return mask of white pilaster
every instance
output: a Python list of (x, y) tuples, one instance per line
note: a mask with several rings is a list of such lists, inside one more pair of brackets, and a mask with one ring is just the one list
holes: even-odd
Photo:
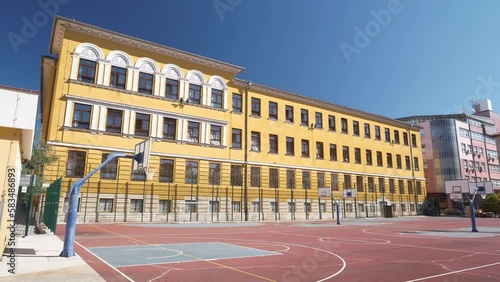
[(124, 110), (123, 113), (123, 123), (122, 128), (123, 134), (127, 134), (129, 133), (130, 121), (130, 110)]
[(184, 78), (180, 78), (179, 81), (179, 100), (181, 97), (184, 101), (185, 100), (188, 98), (188, 80)]
[(161, 78), (160, 73), (154, 73), (153, 76), (153, 95), (156, 96), (163, 96), (160, 93), (160, 86)]
[(80, 54), (75, 52), (71, 54), (72, 58), (71, 70), (70, 75), (70, 79), (75, 80), (77, 80), (78, 76), (78, 71), (80, 59)]
[(98, 124), (98, 130), (101, 131), (105, 131), (106, 129), (107, 110), (107, 107), (101, 106), (100, 108), (100, 112)]
[(104, 77), (105, 69), (104, 70), (105, 61), (101, 59), (98, 59), (97, 62), (98, 67), (97, 68), (97, 82), (95, 82), (99, 85), (103, 85), (103, 81)]
[(158, 96), (166, 97), (165, 96), (166, 81), (166, 77), (164, 75), (160, 75), (159, 77), (158, 75), (159, 81), (159, 91)]
[(72, 127), (72, 119), (73, 107), (74, 103), (71, 101), (67, 101), (66, 106), (66, 110), (64, 124), (65, 127)]
[(151, 117), (151, 131), (150, 136), (154, 138), (158, 137), (157, 136), (157, 123), (158, 115), (154, 114), (152, 114)]
[(110, 86), (111, 70), (112, 67), (110, 63), (109, 62), (105, 62), (104, 65), (104, 72), (103, 85), (108, 86)]
[(180, 140), (184, 141), (187, 141), (187, 135), (188, 121), (184, 119), (182, 121), (182, 129), (181, 133), (182, 139)]
[(200, 128), (201, 126), (200, 135), (200, 143), (203, 144), (207, 144), (210, 142), (206, 141), (210, 139), (207, 139), (207, 124), (203, 122), (202, 121)]
[(134, 111), (130, 111), (129, 129), (129, 130), (128, 134), (133, 135), (135, 134), (135, 129), (136, 113)]
[(223, 94), (223, 104), (222, 108), (228, 110), (226, 109), (230, 109), (230, 107), (228, 105), (228, 90), (226, 89), (224, 89)]
[(227, 126), (222, 126), (221, 135), (222, 142), (222, 146), (227, 146), (227, 139), (228, 139), (226, 135), (227, 130)]
[(126, 90), (132, 91), (133, 87), (134, 74), (134, 70), (133, 67), (129, 67), (127, 68), (126, 83)]
[(91, 114), (91, 118), (90, 129), (93, 130), (97, 130), (98, 124), (98, 122), (100, 111), (101, 106), (95, 105), (94, 104)]
[(183, 129), (182, 131), (183, 125), (183, 121), (182, 119), (178, 119), (177, 122), (176, 135), (176, 139), (179, 140), (183, 140), (183, 135), (182, 137)]
[(157, 121), (157, 137), (159, 138), (163, 138), (163, 129), (164, 117), (160, 115), (156, 117), (158, 118)]
[(211, 100), (208, 99), (211, 98), (211, 86), (207, 84), (202, 84), (201, 91), (202, 101), (202, 105), (212, 106), (211, 105)]
[(132, 71), (132, 91), (138, 92), (139, 76), (139, 70), (136, 68), (135, 67)]

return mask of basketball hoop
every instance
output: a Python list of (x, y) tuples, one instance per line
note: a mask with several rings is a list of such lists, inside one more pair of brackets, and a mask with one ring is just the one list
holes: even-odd
[(157, 169), (156, 167), (146, 167), (148, 168), (144, 168), (145, 174), (146, 172), (147, 180), (152, 180)]

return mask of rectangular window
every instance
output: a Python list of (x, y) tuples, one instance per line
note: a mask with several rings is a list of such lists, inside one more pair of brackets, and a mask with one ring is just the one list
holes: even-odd
[(365, 211), (365, 205), (363, 204), (358, 204), (358, 211), (362, 213), (363, 212)]
[(416, 182), (416, 187), (417, 193), (418, 195), (422, 195), (422, 189), (421, 182), (419, 181)]
[(378, 151), (376, 152), (377, 162), (377, 166), (383, 166), (382, 152)]
[(373, 164), (372, 161), (372, 151), (367, 149), (366, 152), (366, 159), (367, 165), (371, 165)]
[(271, 212), (279, 212), (279, 202), (270, 202), (270, 208)]
[(336, 144), (330, 144), (330, 161), (337, 161), (337, 148)]
[(309, 126), (308, 114), (308, 110), (306, 109), (301, 109), (301, 125), (305, 126)]
[(365, 138), (371, 138), (370, 125), (368, 123), (364, 123), (364, 128)]
[(167, 213), (171, 212), (171, 200), (159, 200), (159, 212), (162, 213)]
[(175, 140), (176, 138), (176, 120), (171, 118), (168, 118), (164, 117), (163, 122), (163, 138), (169, 140)]
[(392, 154), (391, 153), (387, 153), (387, 166), (388, 168), (392, 168), (393, 166), (392, 158)]
[(286, 155), (294, 155), (294, 138), (292, 137), (286, 137)]
[(346, 212), (353, 212), (353, 204), (351, 203), (346, 203)]
[(261, 185), (261, 168), (259, 167), (251, 167), (251, 187), (260, 187)]
[(348, 134), (348, 128), (347, 119), (343, 118), (341, 118), (341, 123), (342, 133), (347, 134)]
[(269, 171), (269, 188), (278, 188), (279, 186), (279, 170), (276, 168), (270, 168)]
[(232, 131), (232, 141), (231, 139), (232, 144), (231, 147), (234, 148), (242, 148), (242, 130), (240, 129), (233, 128)]
[(402, 167), (402, 160), (401, 155), (397, 154), (396, 157), (397, 169), (401, 169)]
[(317, 175), (317, 187), (320, 188), (326, 187), (325, 184), (325, 173), (321, 172), (318, 172)]
[(381, 140), (380, 126), (379, 128), (379, 126), (375, 126), (375, 140)]
[(309, 202), (305, 202), (304, 205), (304, 211), (307, 212), (311, 212), (312, 210), (311, 203)]
[(379, 177), (378, 184), (379, 182), (379, 192), (381, 193), (385, 193), (385, 182), (383, 177)]
[(151, 74), (139, 72), (139, 79), (138, 92), (141, 93), (148, 94), (152, 94), (153, 86), (153, 75)]
[(361, 164), (361, 150), (360, 148), (356, 148), (354, 149), (355, 157), (355, 163), (360, 164)]
[[(145, 181), (146, 179), (146, 174), (144, 170), (142, 169), (138, 169), (136, 170), (132, 170), (131, 175), (131, 180), (136, 181)], [(133, 165), (133, 162), (132, 163)]]
[(219, 201), (209, 201), (209, 210), (210, 214), (212, 212), (219, 212)]
[(220, 181), (221, 177), (220, 172), (221, 174), (221, 165), (218, 163), (209, 163), (209, 179), (208, 184), (211, 185), (220, 185)]
[(322, 113), (318, 112), (317, 112), (315, 114), (315, 128), (321, 129), (323, 128), (322, 117)]
[(197, 143), (201, 142), (200, 141), (199, 134), (200, 136), (200, 123), (196, 122), (193, 122), (189, 121), (188, 124), (188, 132), (187, 136), (188, 142)]
[(419, 164), (418, 157), (414, 157), (414, 167), (417, 172), (419, 169)]
[[(118, 159), (120, 158), (114, 158), (114, 159), (106, 164), (100, 171), (100, 178), (103, 179), (116, 179), (117, 177)], [(104, 154), (102, 154), (102, 156), (101, 163), (102, 163), (108, 159), (109, 154), (107, 153)]]
[(201, 85), (189, 84), (189, 93), (188, 95), (189, 103), (196, 104), (201, 104)]
[(99, 198), (99, 204), (98, 211), (101, 212), (109, 213), (113, 211), (113, 199), (105, 199), (101, 198), (100, 200)]
[(269, 153), (278, 153), (278, 135), (269, 134)]
[(211, 145), (220, 146), (222, 145), (221, 138), (222, 127), (220, 126), (214, 125), (210, 125), (211, 137), (210, 143)]
[(198, 184), (198, 162), (192, 161), (186, 161), (185, 168), (185, 184)]
[(309, 157), (309, 141), (307, 140), (302, 139), (301, 142), (302, 153), (302, 157)]
[(234, 186), (241, 186), (242, 184), (242, 169), (241, 165), (231, 165), (231, 185)]
[(235, 212), (240, 212), (241, 210), (241, 202), (239, 201), (233, 201), (232, 204), (232, 211)]
[(415, 134), (411, 134), (411, 138), (412, 144), (413, 147), (417, 147), (417, 141), (416, 136)]
[(195, 200), (185, 200), (185, 212), (188, 213), (193, 213), (197, 212), (197, 204)]
[(178, 80), (170, 79), (167, 78), (166, 80), (165, 97), (169, 99), (172, 99), (177, 100), (178, 98), (179, 82)]
[(412, 180), (407, 180), (408, 192), (408, 194), (412, 195), (414, 193), (413, 188), (413, 184)]
[(344, 174), (344, 189), (352, 189), (351, 176), (348, 174)]
[(349, 147), (347, 146), (343, 146), (343, 162), (349, 162)]
[(289, 122), (294, 122), (293, 115), (293, 107), (288, 105), (286, 105), (285, 110), (285, 120)]
[(357, 192), (364, 192), (363, 181), (363, 176), (357, 175), (356, 178), (356, 186)]
[(143, 199), (131, 199), (130, 202), (130, 212), (135, 213), (133, 212), (140, 213), (138, 212), (143, 212)]
[(261, 100), (257, 98), (251, 98), (251, 114), (255, 116), (261, 116), (261, 103), (260, 105)]
[(252, 212), (260, 212), (260, 202), (258, 201), (252, 201)]
[(410, 158), (409, 156), (405, 156), (405, 162), (406, 170), (410, 170), (411, 169)]
[(115, 66), (112, 66), (111, 73), (110, 82), (110, 86), (114, 88), (121, 89), (125, 89), (126, 82), (126, 78), (127, 70), (124, 68), (119, 67)]
[(367, 179), (368, 185), (368, 192), (373, 193), (375, 190), (374, 177), (369, 176)]
[(221, 90), (216, 89), (212, 89), (212, 96), (211, 94), (212, 106), (213, 108), (222, 109), (223, 107), (223, 91)]
[(242, 96), (241, 94), (233, 93), (232, 96), (232, 111), (235, 113), (241, 113), (242, 111)]
[(72, 127), (76, 128), (85, 129), (90, 129), (90, 125), (91, 113), (92, 106), (88, 105), (75, 103), (74, 106)]
[(399, 192), (401, 195), (405, 194), (404, 185), (404, 181), (402, 180), (398, 180)]
[(150, 116), (151, 115), (137, 113), (136, 115), (135, 126), (135, 135), (138, 136), (148, 137), (149, 136)]
[(261, 133), (252, 131), (251, 134), (251, 150), (254, 151), (259, 151), (261, 150), (260, 141), (260, 134)]
[(82, 59), (80, 59), (79, 70), (78, 76), (78, 80), (81, 81), (90, 83), (94, 83), (95, 79), (96, 69), (96, 63), (97, 62), (88, 60)]
[(391, 141), (390, 136), (390, 129), (388, 128), (383, 129), (385, 130), (385, 140), (386, 142), (390, 142)]
[(159, 180), (161, 182), (173, 183), (173, 174), (174, 164), (174, 160), (170, 159), (160, 159), (160, 163)]
[(394, 143), (396, 144), (400, 144), (399, 130), (398, 132), (398, 130), (394, 130)]
[(353, 132), (355, 136), (359, 136), (360, 135), (359, 128), (359, 122), (357, 121), (353, 121)]
[(408, 134), (407, 132), (403, 132), (403, 144), (405, 145), (409, 145)]
[(296, 212), (296, 203), (294, 202), (288, 202), (288, 212)]
[(66, 177), (83, 177), (84, 175), (86, 163), (86, 152), (84, 151), (80, 151), (70, 150), (69, 149), (68, 154), (66, 169)]
[(324, 159), (324, 155), (323, 142), (316, 142), (316, 158), (319, 159)]
[(293, 170), (287, 170), (286, 173), (286, 184), (287, 189), (295, 189), (295, 171)]
[(335, 116), (331, 115), (329, 115), (328, 118), (329, 130), (332, 131), (336, 131), (336, 129)]
[(106, 128), (106, 132), (119, 133), (121, 133), (122, 129), (122, 125), (123, 111), (119, 110), (109, 109), (107, 111)]
[(303, 189), (311, 189), (311, 181), (310, 172), (308, 171), (302, 171), (302, 183)]
[(339, 189), (339, 178), (337, 173), (331, 173), (331, 189), (334, 191), (338, 191)]
[(277, 104), (276, 102), (269, 102), (269, 118), (277, 120), (278, 119)]
[(389, 179), (389, 192), (392, 194), (396, 193), (395, 192), (395, 184), (394, 179)]

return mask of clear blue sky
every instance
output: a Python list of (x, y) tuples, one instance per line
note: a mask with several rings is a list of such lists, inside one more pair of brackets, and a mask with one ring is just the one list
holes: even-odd
[[(500, 112), (500, 1), (492, 0), (473, 1), (461, 0), (436, 1), (432, 0), (336, 0), (301, 1), (297, 0), (252, 0), (116, 1), (38, 0), (44, 3), (57, 2), (58, 14), (65, 17), (241, 66), (247, 69), (237, 77), (273, 87), (321, 99), (358, 109), (394, 118), (411, 115), (457, 113), (464, 108), (470, 109), (471, 97), (492, 99), (494, 111)], [(2, 59), (0, 67), (0, 84), (38, 90), (40, 78), (40, 57), (47, 54), (52, 25), (52, 17), (44, 24), (44, 9), (34, 0), (17, 0), (3, 3), (0, 26)], [(23, 18), (33, 23), (35, 17), (39, 29), (17, 46), (18, 53), (11, 43), (12, 35), (22, 36)]]

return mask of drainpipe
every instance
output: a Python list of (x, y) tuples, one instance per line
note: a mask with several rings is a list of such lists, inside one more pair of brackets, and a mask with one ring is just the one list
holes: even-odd
[(249, 99), (248, 90), (251, 88), (252, 84), (250, 81), (247, 81), (247, 87), (245, 90), (245, 140), (244, 151), (245, 149), (244, 158), (244, 201), (243, 205), (245, 216), (245, 221), (249, 221), (248, 202), (248, 149), (249, 151), (248, 144), (248, 138), (249, 134), (248, 130), (249, 110), (248, 112), (249, 106)]

